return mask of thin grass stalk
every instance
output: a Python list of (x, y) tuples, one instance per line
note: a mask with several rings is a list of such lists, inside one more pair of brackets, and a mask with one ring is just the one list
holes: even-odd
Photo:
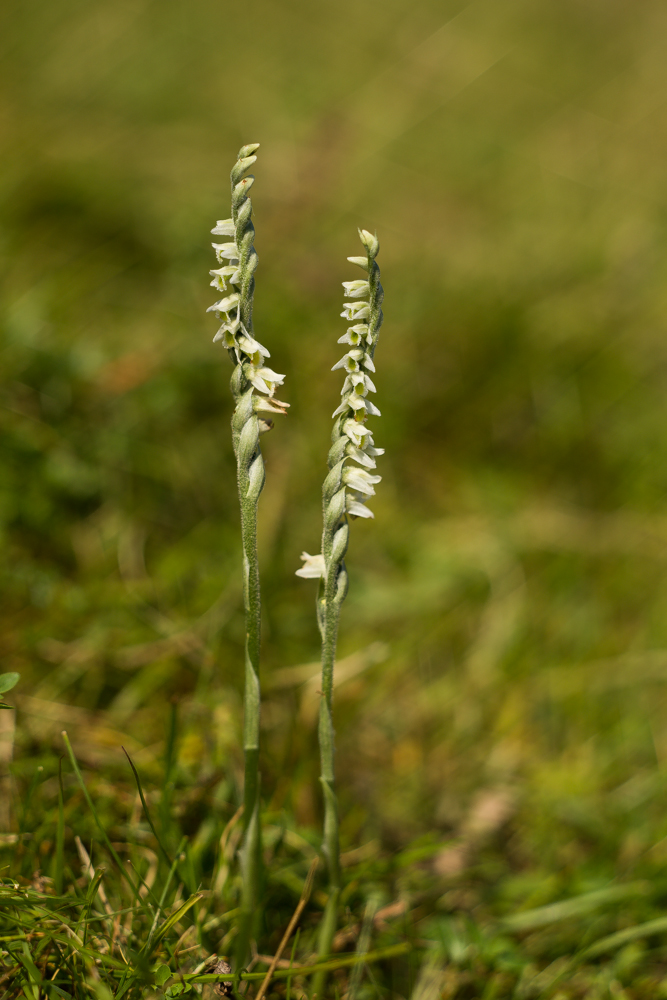
[[(373, 361), (383, 317), (381, 306), (383, 296), (379, 268), (375, 260), (379, 249), (377, 237), (361, 229), (360, 236), (367, 256), (347, 258), (368, 272), (368, 279), (343, 282), (347, 297), (357, 301), (345, 304), (342, 316), (353, 322), (339, 342), (349, 345), (350, 350), (333, 368), (346, 371), (341, 404), (333, 415), (335, 420), (328, 460), (330, 471), (323, 484), (323, 527), (321, 552), (318, 556), (302, 555), (304, 565), (297, 573), (302, 577), (320, 577), (316, 608), (322, 646), (322, 685), (318, 729), (324, 809), (323, 848), (329, 875), (329, 894), (318, 937), (318, 956), (321, 960), (330, 953), (337, 922), (337, 912), (341, 889), (338, 811), (334, 769), (333, 685), (340, 611), (348, 589), (348, 577), (344, 561), (349, 539), (348, 517), (373, 517), (372, 513), (365, 505), (380, 478), (367, 471), (375, 468), (375, 457), (383, 453), (382, 449), (375, 448), (372, 435), (366, 426), (367, 417), (381, 413), (366, 397), (376, 389), (367, 373), (375, 371)], [(324, 970), (313, 983), (313, 993), (321, 997), (326, 977)]]
[(232, 437), (237, 466), (237, 481), (240, 507), (243, 556), (243, 588), (246, 625), (244, 704), (244, 835), (241, 851), (242, 893), (236, 951), (237, 963), (243, 965), (247, 957), (254, 924), (259, 914), (261, 875), (260, 786), (259, 764), (261, 600), (257, 546), (257, 511), (259, 497), (264, 484), (264, 465), (259, 442), (260, 434), (272, 428), (271, 415), (284, 413), (287, 405), (273, 398), (276, 386), (281, 385), (284, 378), (263, 365), (270, 353), (254, 338), (252, 317), (255, 280), (253, 276), (259, 261), (255, 250), (251, 200), (247, 197), (255, 177), (246, 174), (257, 158), (254, 154), (259, 144), (242, 146), (231, 172), (231, 218), (218, 222), (212, 233), (230, 238), (228, 243), (213, 244), (221, 267), (212, 272), (212, 286), (225, 293), (228, 280), (233, 290), (209, 308), (223, 322), (214, 339), (223, 342), (235, 367), (231, 380), (231, 390), (236, 404), (232, 420)]
[(54, 879), (56, 894), (60, 897), (63, 893), (64, 867), (64, 792), (62, 774), (62, 756), (58, 763), (58, 811), (56, 833), (56, 843), (54, 869)]

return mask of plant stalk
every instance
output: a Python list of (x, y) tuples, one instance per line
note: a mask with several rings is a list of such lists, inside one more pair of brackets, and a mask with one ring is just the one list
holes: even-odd
[(243, 553), (243, 584), (246, 625), (243, 739), (244, 751), (244, 836), (241, 850), (242, 892), (236, 952), (238, 968), (245, 963), (259, 903), (261, 875), (260, 785), (259, 764), (260, 692), (259, 667), (261, 628), (261, 611), (260, 588), (257, 548), (257, 501), (248, 498), (248, 475), (239, 462), (238, 473)]
[[(329, 894), (319, 931), (317, 952), (319, 960), (329, 956), (337, 926), (337, 912), (341, 889), (338, 804), (335, 789), (335, 775), (334, 764), (335, 746), (333, 720), (333, 684), (339, 622), (342, 603), (346, 592), (347, 575), (343, 561), (332, 561), (333, 536), (341, 521), (329, 528), (326, 523), (326, 496), (323, 505), (325, 512), (325, 527), (323, 533), (322, 547), (327, 573), (321, 583), (317, 601), (317, 613), (322, 642), (322, 687), (318, 726), (318, 732), (324, 812), (323, 849), (328, 871)], [(313, 995), (321, 996), (328, 973), (323, 970), (317, 974), (313, 983)]]

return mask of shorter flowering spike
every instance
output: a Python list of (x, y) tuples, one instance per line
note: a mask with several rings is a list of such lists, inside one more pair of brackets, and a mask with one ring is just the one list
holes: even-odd
[[(295, 572), (300, 577), (320, 579), (317, 607), (317, 618), (322, 640), (322, 695), (318, 730), (325, 815), (323, 847), (329, 870), (329, 897), (318, 940), (318, 957), (331, 953), (341, 889), (337, 809), (334, 785), (334, 734), (332, 712), (333, 677), (340, 609), (347, 592), (348, 578), (344, 560), (349, 534), (348, 518), (373, 518), (373, 513), (365, 504), (382, 478), (372, 473), (382, 449), (375, 448), (372, 435), (365, 423), (369, 416), (380, 416), (380, 410), (365, 397), (377, 389), (367, 373), (376, 371), (373, 360), (382, 319), (380, 306), (383, 296), (376, 257), (379, 247), (378, 238), (361, 229), (358, 233), (367, 252), (366, 257), (347, 258), (368, 272), (368, 279), (343, 282), (345, 296), (356, 301), (345, 302), (341, 316), (353, 322), (338, 342), (349, 345), (350, 349), (332, 368), (346, 372), (340, 403), (333, 415), (332, 445), (328, 455), (329, 473), (323, 484), (323, 528), (321, 553), (314, 556), (302, 552), (303, 566)], [(324, 978), (320, 976), (313, 985), (313, 995), (323, 995)]]

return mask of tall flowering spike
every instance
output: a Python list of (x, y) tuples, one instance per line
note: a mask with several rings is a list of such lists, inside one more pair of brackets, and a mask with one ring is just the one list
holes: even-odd
[(261, 897), (261, 861), (259, 753), (260, 716), (260, 690), (259, 671), (261, 606), (256, 538), (258, 500), (264, 484), (264, 465), (259, 442), (260, 434), (272, 427), (272, 416), (285, 413), (288, 405), (275, 398), (275, 390), (285, 378), (264, 364), (270, 353), (254, 336), (252, 317), (255, 277), (258, 259), (254, 246), (254, 230), (249, 192), (255, 178), (247, 172), (255, 162), (258, 143), (242, 147), (231, 173), (231, 218), (220, 220), (211, 232), (224, 241), (213, 244), (219, 267), (210, 271), (213, 287), (222, 295), (207, 311), (215, 314), (221, 324), (213, 340), (227, 348), (234, 367), (230, 385), (236, 405), (232, 419), (232, 439), (237, 462), (237, 478), (241, 512), (244, 594), (246, 621), (244, 716), (245, 783), (244, 788), (244, 840), (241, 854), (242, 894), (236, 956), (239, 967), (245, 965), (254, 923), (258, 916)]
[[(322, 696), (318, 731), (324, 804), (324, 827), (323, 850), (328, 863), (330, 892), (318, 940), (318, 955), (323, 957), (331, 952), (341, 887), (337, 804), (334, 786), (334, 733), (332, 715), (333, 676), (340, 610), (347, 591), (348, 579), (344, 561), (349, 535), (348, 517), (374, 517), (367, 504), (381, 478), (371, 473), (384, 450), (376, 447), (367, 423), (369, 416), (379, 416), (380, 412), (368, 396), (377, 391), (370, 375), (375, 369), (373, 361), (383, 317), (381, 306), (384, 294), (380, 281), (380, 271), (375, 259), (379, 250), (378, 237), (360, 229), (359, 234), (366, 256), (347, 258), (368, 273), (366, 278), (343, 282), (346, 299), (341, 316), (352, 323), (339, 341), (350, 348), (333, 370), (342, 369), (345, 375), (340, 404), (333, 414), (332, 444), (328, 457), (329, 472), (323, 486), (323, 529), (321, 554), (302, 553), (303, 566), (296, 574), (306, 578), (320, 578), (317, 606), (317, 618), (322, 640)], [(324, 974), (320, 973), (313, 985), (313, 995), (323, 996)]]
[[(264, 364), (270, 353), (253, 335), (252, 311), (255, 282), (254, 275), (258, 262), (254, 241), (255, 230), (252, 221), (252, 205), (248, 194), (255, 177), (246, 173), (258, 158), (254, 154), (260, 144), (250, 144), (242, 147), (231, 173), (232, 199), (232, 218), (218, 221), (212, 231), (214, 235), (228, 238), (225, 242), (213, 243), (219, 266), (209, 272), (212, 277), (211, 285), (223, 296), (206, 310), (215, 314), (221, 323), (213, 342), (221, 342), (228, 350), (235, 369), (232, 379), (232, 391), (237, 402), (244, 393), (259, 394), (260, 398), (253, 399), (252, 408), (245, 419), (254, 419), (257, 412), (267, 412), (266, 397), (271, 398), (270, 413), (284, 413), (288, 405), (274, 398), (275, 389), (283, 383), (284, 377)], [(241, 430), (237, 420), (233, 425), (235, 449)], [(260, 426), (260, 432), (269, 428)]]

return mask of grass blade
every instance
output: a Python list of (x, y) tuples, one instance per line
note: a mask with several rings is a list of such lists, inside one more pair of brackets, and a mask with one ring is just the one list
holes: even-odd
[(193, 895), (174, 913), (163, 923), (157, 931), (153, 939), (152, 945), (147, 954), (150, 955), (159, 942), (172, 927), (202, 898), (204, 894), (200, 892)]
[(60, 756), (58, 766), (58, 813), (56, 833), (56, 846), (54, 864), (54, 879), (56, 894), (61, 897), (63, 890), (64, 860), (64, 793), (62, 773), (62, 758)]
[(585, 949), (582, 957), (586, 959), (596, 957), (605, 952), (617, 949), (629, 942), (656, 934), (661, 934), (667, 931), (667, 917), (660, 917), (653, 920), (621, 930), (605, 937)]
[(161, 851), (167, 863), (171, 867), (173, 863), (158, 834), (151, 817), (144, 794), (139, 774), (125, 747), (121, 747), (126, 756), (133, 772), (142, 805), (147, 821)]
[(90, 795), (88, 791), (74, 754), (66, 730), (62, 734), (70, 760), (78, 782), (82, 790), (87, 803), (104, 841), (112, 857), (116, 863), (123, 877), (131, 888), (134, 894), (136, 900), (140, 900), (138, 887), (128, 873), (119, 856), (114, 848), (98, 815)]

